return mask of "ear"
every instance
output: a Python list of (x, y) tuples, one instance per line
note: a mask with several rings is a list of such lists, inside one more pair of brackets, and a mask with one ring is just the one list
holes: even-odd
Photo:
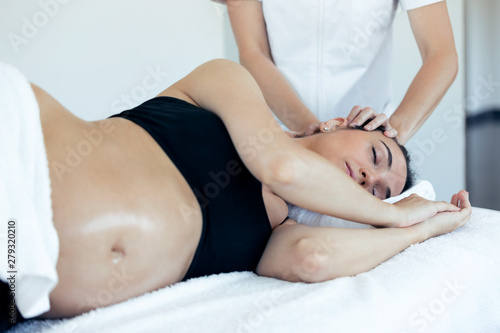
[(339, 128), (347, 127), (347, 119), (342, 117), (338, 117), (321, 123), (320, 126), (320, 131), (323, 132), (329, 132), (333, 130), (335, 130)]

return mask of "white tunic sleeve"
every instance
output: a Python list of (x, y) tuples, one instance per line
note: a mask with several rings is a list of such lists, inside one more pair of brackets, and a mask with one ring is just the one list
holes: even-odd
[(439, 2), (444, 0), (399, 0), (402, 9), (406, 11), (414, 9), (428, 5)]

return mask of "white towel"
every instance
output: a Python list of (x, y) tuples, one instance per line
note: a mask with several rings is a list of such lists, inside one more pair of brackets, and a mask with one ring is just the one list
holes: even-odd
[(412, 246), (368, 272), (321, 283), (292, 283), (272, 278), (260, 277), (250, 272), (236, 272), (192, 279), (107, 307), (97, 309), (71, 319), (58, 320), (30, 321), (19, 324), (9, 333), (78, 333), (189, 332), (218, 333), (275, 332), (300, 333), (304, 332), (347, 333), (355, 332), (386, 333), (425, 333), (500, 332), (500, 241), (500, 212), (474, 208), (471, 221), (456, 231)]
[[(58, 282), (56, 267), (59, 249), (58, 237), (52, 221), (50, 178), (40, 119), (39, 108), (34, 94), (28, 81), (18, 70), (10, 65), (0, 62), (0, 279), (5, 282), (14, 274), (15, 278), (9, 280), (15, 283), (15, 296), (16, 304), (22, 316), (26, 318), (31, 318), (49, 310), (49, 294)], [(7, 237), (12, 237), (13, 233), (7, 231), (9, 219), (14, 219), (16, 240), (14, 249), (16, 258), (15, 265), (11, 267), (7, 260)]]
[[(303, 224), (315, 227), (331, 227), (352, 228), (356, 229), (375, 228), (366, 224), (358, 223), (317, 213), (295, 206), (289, 204), (289, 214), (290, 218), (302, 224)], [(432, 184), (428, 181), (419, 179), (413, 187), (397, 196), (384, 200), (385, 202), (392, 203), (396, 202), (414, 193), (418, 194), (420, 196), (429, 200), (435, 200), (435, 193)]]

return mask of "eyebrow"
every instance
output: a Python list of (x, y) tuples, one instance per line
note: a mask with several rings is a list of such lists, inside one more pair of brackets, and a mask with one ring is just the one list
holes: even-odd
[[(391, 150), (389, 148), (382, 140), (380, 140), (386, 148), (388, 153), (388, 169), (390, 169), (392, 165), (392, 159), (393, 159)], [(387, 188), (386, 193), (386, 199), (391, 197), (391, 190), (388, 186)]]
[(392, 165), (392, 161), (393, 159), (391, 151), (387, 145), (381, 140), (380, 140), (386, 148), (388, 153), (388, 169), (390, 169)]

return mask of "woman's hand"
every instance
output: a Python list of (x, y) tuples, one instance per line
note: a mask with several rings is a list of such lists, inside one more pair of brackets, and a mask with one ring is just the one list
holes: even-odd
[(371, 131), (379, 127), (384, 130), (384, 135), (391, 138), (397, 137), (398, 131), (390, 125), (387, 115), (383, 114), (379, 114), (369, 107), (361, 108), (363, 107), (356, 105), (358, 106), (354, 106), (347, 118), (348, 126), (360, 126), (370, 120), (372, 120), (364, 126), (364, 130)]
[(397, 221), (396, 225), (392, 225), (392, 227), (407, 227), (426, 220), (434, 216), (439, 213), (446, 212), (457, 212), (461, 210), (456, 204), (450, 203), (443, 201), (433, 201), (422, 198), (416, 194), (413, 194), (393, 204), (395, 205), (397, 210)]
[(455, 212), (441, 212), (414, 227), (420, 228), (425, 235), (426, 239), (451, 232), (460, 227), (470, 220), (472, 209), (469, 199), (469, 193), (463, 190), (452, 196), (451, 203), (459, 207), (461, 211)]

